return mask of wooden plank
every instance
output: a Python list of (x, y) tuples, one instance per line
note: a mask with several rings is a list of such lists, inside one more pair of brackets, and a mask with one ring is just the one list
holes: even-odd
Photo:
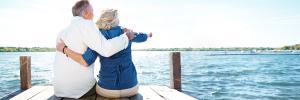
[(138, 94), (135, 95), (131, 97), (125, 98), (116, 98), (114, 99), (110, 98), (106, 98), (99, 95), (97, 95), (97, 100), (165, 100), (158, 95), (148, 86), (139, 86)]
[[(141, 97), (140, 97), (134, 100), (165, 100), (156, 93), (148, 86), (140, 86), (139, 89), (138, 93), (139, 93)], [(141, 98), (143, 99), (140, 99)]]
[(170, 56), (169, 60), (170, 59), (169, 63), (170, 61), (170, 88), (175, 89), (179, 91), (181, 91), (181, 65), (180, 52), (171, 52), (169, 56)]
[(54, 87), (52, 86), (45, 86), (48, 87), (48, 88), (39, 93), (33, 97), (28, 100), (47, 100), (45, 99), (50, 100), (62, 100), (60, 99), (67, 100), (94, 100), (96, 99), (96, 95), (97, 94), (86, 97), (78, 99), (66, 98), (61, 98), (54, 95)]
[(26, 99), (24, 100), (29, 99), (34, 96), (46, 89), (48, 87), (42, 86), (35, 86), (27, 90), (12, 98), (10, 99), (13, 100), (23, 100)]
[(178, 91), (174, 89), (171, 89), (165, 86), (151, 86), (151, 89), (157, 93), (159, 95), (165, 99), (170, 100), (197, 100), (197, 99), (187, 95)]
[(30, 56), (20, 56), (20, 75), (21, 89), (24, 90), (29, 89), (31, 86), (31, 60)]
[[(96, 100), (96, 98), (97, 94), (95, 92), (95, 94), (87, 97), (81, 98), (79, 99), (82, 100)], [(65, 100), (65, 99), (64, 98), (64, 100)]]
[(129, 98), (131, 100), (143, 100), (143, 96), (139, 93)]
[[(197, 99), (182, 93), (176, 90), (168, 88), (169, 87), (163, 86), (140, 86), (139, 89), (138, 94), (134, 96), (125, 98), (115, 98), (117, 99), (106, 98), (99, 95), (92, 95), (92, 96), (79, 99), (80, 100), (166, 100), (164, 99), (173, 100), (197, 100)], [(54, 91), (53, 86), (35, 86), (31, 88), (12, 98), (11, 100), (47, 100), (60, 100), (63, 98), (57, 98), (59, 97), (54, 96)], [(65, 100), (73, 100), (75, 99), (70, 99), (64, 98), (62, 99)]]
[(127, 97), (123, 98), (108, 98), (98, 95), (96, 96), (96, 100), (129, 100), (131, 99)]
[(53, 95), (48, 99), (46, 100), (63, 100), (63, 98), (58, 97), (54, 95)]
[(54, 90), (53, 86), (44, 86), (47, 88), (45, 89), (37, 94), (38, 95), (35, 95), (28, 100), (46, 100), (50, 98), (52, 98), (50, 97), (54, 95)]

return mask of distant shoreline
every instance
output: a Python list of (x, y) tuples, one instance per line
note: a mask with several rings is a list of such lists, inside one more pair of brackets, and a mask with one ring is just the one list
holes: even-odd
[[(221, 48), (157, 48), (139, 49), (133, 49), (133, 51), (251, 51), (255, 50), (260, 51), (268, 51), (273, 50), (277, 51), (284, 50), (300, 50), (300, 44), (295, 44), (297, 45), (285, 46), (280, 48), (264, 47), (239, 47)], [(43, 47), (0, 47), (0, 52), (55, 52), (55, 48)]]
[(244, 51), (259, 50), (275, 50), (278, 48), (272, 48), (266, 47), (254, 48), (243, 47), (239, 48), (156, 48), (140, 49), (134, 49), (134, 51)]
[(0, 47), (0, 52), (54, 52), (55, 50), (55, 48), (41, 47), (30, 47), (32, 48), (28, 47)]

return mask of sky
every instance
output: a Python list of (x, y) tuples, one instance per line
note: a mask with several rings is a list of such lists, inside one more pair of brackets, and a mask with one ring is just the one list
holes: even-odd
[[(94, 22), (100, 15), (102, 9), (109, 8), (118, 9), (121, 26), (132, 29), (137, 32), (153, 32), (153, 37), (142, 43), (135, 43), (132, 48), (168, 48), (177, 47), (175, 48), (188, 47), (198, 48), (207, 47), (279, 47), (287, 45), (291, 45), (300, 43), (300, 0), (89, 0), (94, 9)], [(72, 18), (71, 8), (77, 0), (0, 0), (0, 46), (33, 47), (55, 47), (55, 42), (57, 34), (69, 24)]]

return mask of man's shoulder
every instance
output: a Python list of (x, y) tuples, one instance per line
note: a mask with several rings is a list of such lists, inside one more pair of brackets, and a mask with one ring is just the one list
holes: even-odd
[(65, 33), (66, 29), (64, 29), (60, 31), (57, 35), (56, 42), (59, 42), (61, 38), (62, 39), (63, 38)]
[(93, 26), (94, 22), (91, 20), (86, 20), (82, 18), (78, 18), (76, 17), (74, 18), (73, 18), (72, 22), (75, 24), (88, 24), (86, 25), (92, 24)]

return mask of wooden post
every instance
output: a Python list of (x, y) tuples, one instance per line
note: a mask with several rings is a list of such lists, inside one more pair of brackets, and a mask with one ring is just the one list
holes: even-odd
[(180, 56), (180, 52), (171, 52), (169, 56), (170, 58), (169, 57), (170, 61), (170, 88), (177, 89), (175, 90), (181, 91), (181, 63)]
[(21, 89), (24, 90), (29, 89), (31, 86), (31, 57), (29, 56), (20, 56), (20, 77)]

